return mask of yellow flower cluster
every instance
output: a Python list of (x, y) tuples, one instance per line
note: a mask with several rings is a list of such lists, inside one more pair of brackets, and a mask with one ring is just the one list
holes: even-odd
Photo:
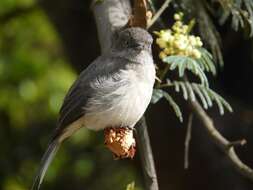
[(159, 32), (155, 32), (155, 34), (159, 36), (156, 40), (156, 42), (162, 50), (158, 56), (162, 59), (170, 55), (182, 55), (191, 57), (196, 59), (201, 58), (201, 53), (198, 49), (199, 46), (200, 48), (203, 44), (199, 36), (189, 35), (190, 25), (184, 25), (182, 21), (183, 17), (183, 13), (181, 11), (180, 13), (176, 13), (174, 16), (175, 22), (172, 27), (172, 29), (162, 30)]

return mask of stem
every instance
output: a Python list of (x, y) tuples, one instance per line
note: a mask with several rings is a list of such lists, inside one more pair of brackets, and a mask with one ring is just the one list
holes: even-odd
[(203, 109), (200, 104), (196, 101), (192, 102), (191, 100), (190, 105), (193, 111), (198, 118), (202, 123), (204, 127), (209, 135), (212, 141), (214, 141), (217, 145), (224, 153), (231, 162), (232, 166), (240, 173), (244, 176), (253, 181), (253, 170), (247, 165), (243, 163), (237, 155), (234, 149), (234, 146), (230, 146), (232, 145), (226, 138), (221, 135), (215, 127), (212, 120)]
[(161, 82), (158, 82), (155, 86), (155, 88), (159, 88), (163, 85), (165, 84), (161, 84), (165, 77), (170, 68), (170, 65), (165, 65), (167, 66), (163, 69), (161, 75), (160, 73), (160, 78), (159, 78)]
[(193, 19), (189, 22), (188, 27), (187, 33), (189, 34), (192, 30), (194, 27), (196, 23), (195, 19)]
[[(148, 0), (149, 6), (153, 14), (154, 13), (156, 12), (156, 9), (154, 5), (153, 0)], [(160, 27), (165, 28), (165, 27), (164, 23), (163, 23), (161, 18), (159, 17), (156, 22), (158, 22)]]
[(147, 28), (149, 29), (160, 17), (165, 10), (169, 5), (169, 3), (173, 0), (166, 0), (161, 7), (156, 13), (152, 19), (148, 24)]
[(139, 148), (140, 156), (144, 174), (145, 184), (145, 189), (148, 190), (159, 190), (156, 173), (154, 161), (148, 133), (147, 125), (145, 119), (145, 117), (143, 117), (139, 122), (136, 127), (137, 135), (137, 143)]
[(184, 162), (184, 169), (188, 169), (189, 165), (189, 147), (191, 138), (192, 126), (193, 115), (192, 112), (189, 116), (189, 118), (188, 122), (186, 135), (185, 140), (185, 147)]

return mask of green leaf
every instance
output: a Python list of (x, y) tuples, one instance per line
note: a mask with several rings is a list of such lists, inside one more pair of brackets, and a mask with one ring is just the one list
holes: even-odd
[(172, 55), (174, 56), (169, 56), (164, 58), (163, 60), (164, 62), (169, 64), (170, 66), (170, 70), (174, 70), (177, 68), (179, 72), (179, 76), (182, 77), (184, 76), (185, 69), (189, 70), (190, 71), (197, 76), (198, 76), (201, 81), (201, 83), (207, 86), (208, 86), (208, 82), (207, 78), (200, 65), (198, 61), (192, 58), (186, 56), (178, 55)]
[(206, 89), (206, 90), (209, 94), (209, 95), (213, 101), (214, 100), (217, 104), (219, 109), (220, 114), (223, 115), (224, 113), (224, 106), (228, 111), (233, 112), (232, 108), (228, 102), (222, 97), (218, 94), (212, 90), (210, 89)]
[(204, 108), (204, 109), (208, 109), (208, 105), (206, 100), (204, 96), (201, 92), (199, 88), (198, 89), (198, 85), (194, 84), (192, 86), (193, 89), (199, 97), (201, 101)]
[(185, 82), (185, 85), (188, 90), (190, 97), (191, 101), (195, 101), (196, 99), (194, 92), (189, 82)]
[(239, 0), (227, 1), (219, 0), (220, 3), (223, 10), (220, 12), (224, 12), (223, 13), (220, 17), (220, 21), (219, 19), (220, 24), (224, 24), (227, 19), (228, 21), (228, 19), (231, 14), (232, 18), (231, 25), (234, 30), (237, 31), (238, 31), (239, 27), (240, 27), (244, 28), (249, 27), (249, 32), (250, 30), (249, 36), (253, 36), (253, 21), (252, 23), (253, 17), (253, 1), (251, 0)]
[[(169, 81), (169, 86), (178, 86), (179, 84), (181, 91), (182, 89), (184, 99), (187, 100), (189, 96), (191, 100), (194, 101), (196, 100), (196, 95), (200, 99), (204, 108), (207, 109), (208, 107), (212, 107), (214, 100), (218, 106), (220, 114), (223, 115), (224, 113), (224, 108), (225, 108), (230, 112), (234, 111), (232, 109), (232, 108), (226, 100), (218, 94), (212, 90), (208, 87), (203, 85), (204, 84), (192, 83), (191, 83), (183, 81), (172, 81), (174, 82)], [(165, 98), (165, 93), (164, 96)]]
[(183, 121), (182, 113), (179, 107), (172, 97), (167, 93), (168, 92), (163, 91), (163, 95), (165, 98), (169, 103), (172, 107), (177, 117), (179, 118), (180, 122), (184, 122)]
[(153, 89), (153, 95), (152, 93), (151, 103), (156, 104), (163, 96), (163, 91), (159, 89)]
[(180, 85), (179, 87), (180, 84), (176, 82), (175, 83), (175, 91), (178, 92), (180, 91)]
[(203, 95), (206, 99), (209, 107), (212, 107), (213, 105), (212, 101), (208, 93), (205, 89), (206, 88), (199, 88), (202, 92)]
[[(185, 85), (183, 84), (185, 83), (179, 82), (181, 88), (183, 92), (183, 96), (186, 101), (188, 98), (188, 93)], [(176, 81), (175, 82), (176, 84)]]
[(201, 58), (196, 60), (198, 61), (198, 63), (203, 67), (205, 71), (210, 72), (214, 75), (216, 75), (216, 69), (213, 59), (212, 55), (204, 48), (198, 48), (198, 49), (201, 53)]
[(156, 103), (163, 97), (167, 100), (172, 107), (177, 117), (178, 117), (181, 123), (183, 120), (182, 114), (180, 109), (176, 102), (173, 99), (168, 93), (160, 89), (153, 89), (153, 95), (151, 99), (151, 103), (155, 104)]

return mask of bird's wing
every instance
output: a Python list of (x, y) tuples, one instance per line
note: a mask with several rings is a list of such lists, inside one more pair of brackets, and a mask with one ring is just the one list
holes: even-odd
[(62, 106), (60, 110), (60, 114), (58, 122), (58, 125), (55, 136), (60, 135), (62, 131), (72, 123), (77, 120), (85, 114), (85, 110), (83, 109), (86, 105), (90, 97), (92, 97), (96, 92), (91, 85), (95, 80), (102, 84), (102, 83), (108, 79), (112, 79), (116, 82), (113, 88), (117, 88), (117, 80), (120, 80), (117, 75), (121, 69), (124, 69), (128, 62), (127, 60), (121, 58), (113, 57), (108, 57), (102, 56), (98, 58), (83, 71), (71, 87), (65, 98)]

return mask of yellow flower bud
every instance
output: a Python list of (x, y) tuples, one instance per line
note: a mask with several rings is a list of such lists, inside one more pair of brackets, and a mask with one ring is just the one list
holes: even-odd
[(181, 39), (178, 40), (177, 39), (174, 43), (174, 45), (177, 49), (181, 50), (185, 50), (187, 46), (187, 42), (186, 44), (185, 41)]
[(168, 40), (168, 44), (171, 45), (175, 39), (175, 38), (172, 34), (171, 36)]
[(161, 31), (160, 34), (160, 38), (164, 40), (165, 41), (170, 41), (168, 40), (172, 37), (171, 32), (170, 30), (165, 30), (167, 31)]
[(158, 38), (157, 37), (156, 42), (159, 46), (161, 48), (166, 48), (167, 47), (166, 40), (165, 42), (162, 38)]
[(201, 41), (197, 41), (197, 44), (196, 44), (198, 47), (202, 47), (203, 46), (203, 42)]
[(177, 33), (178, 29), (178, 26), (177, 25), (173, 25), (172, 28), (173, 31)]
[(159, 58), (162, 59), (166, 57), (167, 57), (166, 53), (163, 51), (162, 50), (159, 54)]
[(189, 42), (192, 46), (196, 46), (197, 45), (197, 41), (195, 37), (196, 36), (190, 35), (189, 38)]
[(183, 16), (184, 14), (181, 12), (174, 14), (174, 19), (176, 20), (172, 27), (171, 26), (171, 30), (162, 30), (159, 32), (153, 32), (160, 37), (156, 39), (156, 42), (162, 50), (159, 54), (160, 59), (162, 59), (169, 55), (182, 55), (191, 57), (197, 59), (201, 58), (201, 53), (197, 48), (197, 47), (201, 47), (203, 44), (200, 37), (192, 35), (189, 35), (189, 25), (187, 25), (182, 22)]
[(172, 55), (174, 52), (173, 48), (165, 48), (164, 51), (164, 53), (168, 55)]
[(201, 47), (203, 44), (203, 42), (202, 42), (200, 37), (197, 36), (196, 39), (196, 46)]
[(184, 26), (183, 25), (183, 23), (181, 21), (177, 21), (173, 24), (178, 27)]
[(197, 59), (201, 58), (201, 54), (199, 50), (195, 49), (193, 49), (192, 54), (193, 57)]
[(190, 44), (189, 46), (187, 46), (185, 53), (186, 56), (192, 56), (193, 52), (193, 48)]
[(174, 19), (177, 20), (181, 20), (181, 16), (177, 13), (175, 14), (174, 15)]
[(197, 41), (201, 41), (201, 38), (198, 36), (195, 37)]
[(188, 31), (188, 27), (189, 29), (188, 25), (183, 25), (182, 28), (182, 33), (186, 34)]

